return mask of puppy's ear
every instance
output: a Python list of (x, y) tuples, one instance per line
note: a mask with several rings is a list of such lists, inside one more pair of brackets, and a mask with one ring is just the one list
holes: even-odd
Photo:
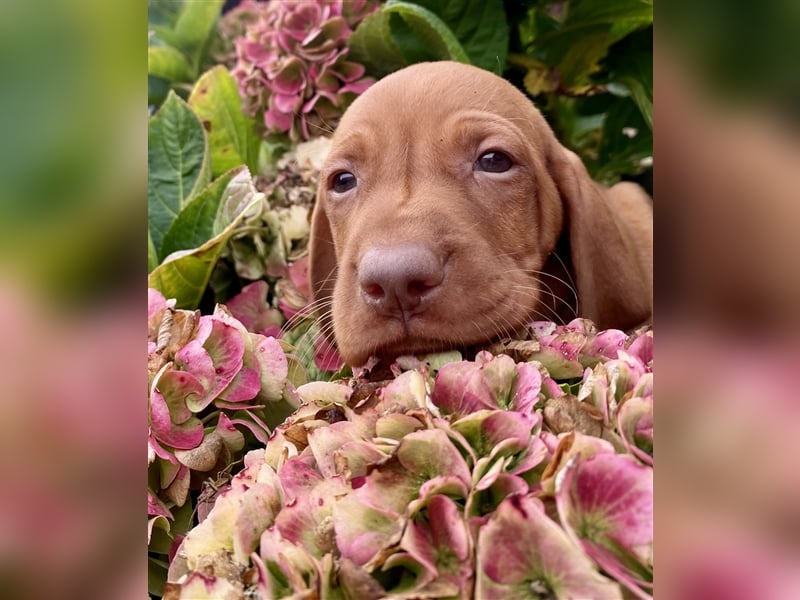
[(639, 192), (630, 193), (634, 187), (606, 189), (592, 180), (578, 156), (556, 143), (551, 156), (550, 169), (563, 204), (564, 212), (564, 231), (568, 233), (570, 255), (579, 301), (579, 316), (592, 319), (599, 328), (629, 329), (648, 322), (652, 316), (652, 208), (645, 192), (636, 186)]
[[(311, 221), (309, 247), (309, 278), (313, 301), (316, 303), (323, 302), (332, 298), (337, 272), (336, 254), (330, 225), (321, 202), (321, 193), (318, 193)], [(320, 310), (320, 316), (329, 315), (331, 310)]]

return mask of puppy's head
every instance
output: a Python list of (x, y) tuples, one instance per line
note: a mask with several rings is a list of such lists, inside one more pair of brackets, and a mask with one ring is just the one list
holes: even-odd
[(534, 316), (546, 289), (540, 273), (560, 237), (565, 216), (558, 179), (571, 177), (577, 166), (555, 140), (547, 123), (526, 97), (506, 81), (486, 71), (459, 63), (441, 62), (414, 65), (381, 79), (350, 106), (334, 134), (331, 151), (322, 169), (311, 234), (311, 280), (314, 297), (324, 312), (329, 299), (336, 346), (348, 364), (362, 364), (371, 354), (385, 357), (471, 345), (514, 332)]

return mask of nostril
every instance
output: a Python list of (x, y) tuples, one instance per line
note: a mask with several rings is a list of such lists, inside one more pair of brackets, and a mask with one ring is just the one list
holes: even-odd
[(429, 283), (423, 280), (415, 280), (409, 282), (407, 288), (407, 292), (410, 297), (420, 297), (424, 295), (433, 288), (437, 287), (438, 283)]
[(385, 291), (381, 285), (376, 283), (363, 283), (361, 287), (364, 294), (371, 298), (375, 300), (380, 300), (384, 298), (386, 294)]

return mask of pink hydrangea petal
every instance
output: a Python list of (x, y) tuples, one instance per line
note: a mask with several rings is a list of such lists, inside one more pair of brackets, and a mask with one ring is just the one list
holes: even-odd
[(560, 518), (568, 533), (582, 544), (588, 554), (609, 572), (627, 573), (626, 585), (632, 580), (648, 584), (652, 581), (653, 509), (653, 469), (640, 463), (631, 456), (608, 453), (600, 453), (582, 460), (574, 457), (556, 480), (556, 502)]
[(183, 423), (179, 425), (172, 422), (167, 404), (159, 390), (154, 389), (150, 396), (150, 424), (155, 437), (161, 442), (174, 448), (183, 449), (190, 449), (195, 447), (202, 441), (204, 433), (202, 422), (195, 417), (191, 417)]
[(292, 93), (287, 93), (275, 92), (270, 99), (270, 106), (280, 113), (292, 114), (298, 111), (303, 104), (302, 92)]
[[(232, 535), (234, 557), (241, 564), (247, 564), (249, 556), (258, 546), (262, 533), (274, 523), (276, 517), (279, 513), (281, 504), (279, 491), (272, 485), (268, 483), (256, 483), (238, 497), (238, 506), (234, 509), (235, 519)], [(209, 517), (213, 516), (213, 510)]]
[(528, 587), (535, 593), (563, 598), (619, 599), (621, 595), (617, 586), (597, 572), (592, 563), (557, 524), (548, 517), (541, 502), (530, 496), (511, 496), (501, 503), (485, 525), (480, 528), (477, 543), (476, 587), (475, 598), (513, 597), (513, 591), (522, 586)]
[(293, 115), (281, 112), (275, 108), (271, 108), (264, 113), (264, 123), (268, 129), (283, 132), (288, 132), (291, 128), (294, 121)]
[(434, 576), (440, 576), (457, 584), (457, 589), (465, 589), (467, 580), (471, 574), (472, 568), (469, 559), (470, 545), (468, 531), (458, 508), (453, 500), (444, 495), (436, 495), (431, 498), (426, 506), (427, 514), (425, 518), (418, 518), (411, 521), (408, 526), (401, 542), (401, 547), (422, 564), (424, 564)]
[(202, 393), (198, 395), (191, 395), (187, 400), (192, 410), (198, 412), (213, 401), (214, 395), (216, 373), (213, 359), (206, 349), (198, 339), (191, 341), (175, 353), (175, 366), (182, 372), (186, 372), (199, 383), (202, 389)]
[(271, 88), (275, 93), (295, 97), (301, 96), (301, 92), (307, 85), (304, 62), (296, 57), (289, 57), (280, 67), (271, 82)]
[(344, 82), (353, 82), (363, 77), (366, 70), (363, 64), (342, 60), (338, 60), (333, 70)]
[(403, 530), (403, 521), (399, 519), (397, 514), (390, 511), (380, 510), (363, 503), (355, 494), (349, 494), (334, 504), (333, 508), (334, 526), (336, 537), (336, 544), (342, 557), (360, 566), (365, 564), (383, 549), (398, 541)]
[(288, 360), (279, 342), (273, 337), (259, 337), (254, 350), (254, 357), (260, 368), (260, 389), (262, 397), (269, 401), (277, 401), (282, 398), (288, 375)]
[(511, 393), (516, 373), (516, 365), (513, 359), (506, 355), (501, 355), (494, 357), (490, 357), (489, 353), (482, 353), (482, 356), (476, 357), (476, 362), (482, 362), (480, 369), (481, 373), (493, 395), (495, 405), (504, 409), (509, 407), (511, 399)]
[(627, 349), (627, 351), (630, 355), (635, 357), (646, 365), (651, 365), (653, 360), (653, 331), (650, 329), (640, 334), (633, 339)]
[(222, 439), (225, 445), (232, 453), (241, 451), (246, 443), (243, 435), (235, 426), (225, 413), (220, 412), (216, 428), (215, 430)]
[(457, 478), (467, 486), (471, 484), (471, 476), (470, 471), (460, 453), (452, 443), (445, 432), (441, 430), (424, 430), (409, 434), (402, 440), (397, 450), (397, 456), (401, 464), (418, 478), (423, 477), (429, 479), (444, 474)]
[(172, 519), (174, 518), (172, 514), (164, 503), (154, 494), (148, 490), (148, 515), (157, 516), (163, 516)]
[(269, 306), (267, 302), (267, 295), (269, 291), (269, 285), (266, 281), (260, 280), (245, 286), (240, 293), (227, 301), (226, 305), (232, 316), (241, 322), (247, 330), (264, 335), (271, 335), (274, 330), (279, 328), (283, 321), (279, 312)]
[(538, 369), (534, 366), (528, 363), (520, 363), (516, 365), (516, 378), (514, 384), (511, 402), (509, 408), (524, 414), (533, 414), (534, 405), (539, 401), (539, 396), (542, 385), (542, 376)]
[(653, 466), (653, 457), (647, 452), (652, 452), (653, 440), (653, 397), (644, 398), (632, 397), (620, 406), (617, 417), (618, 430), (628, 451), (646, 464)]
[(203, 385), (192, 373), (167, 368), (157, 380), (156, 387), (161, 394), (169, 409), (171, 421), (176, 424), (183, 424), (193, 415), (195, 402), (202, 397), (205, 391)]
[(323, 335), (317, 335), (315, 342), (314, 363), (320, 370), (327, 371), (337, 371), (343, 367), (345, 363), (339, 354), (335, 346), (328, 341)]
[(439, 371), (436, 377), (435, 384), (431, 399), (434, 404), (445, 411), (459, 417), (483, 409), (498, 409), (493, 393), (477, 364), (471, 362), (463, 361), (446, 364)]
[(240, 402), (250, 400), (256, 396), (260, 390), (260, 375), (259, 371), (248, 367), (242, 367), (228, 386), (220, 393), (220, 397), (229, 402)]
[(348, 491), (348, 487), (340, 477), (320, 479), (306, 489), (303, 494), (296, 496), (295, 501), (286, 504), (276, 518), (275, 526), (285, 539), (301, 546), (309, 553), (319, 558), (335, 549), (333, 523), (331, 519), (334, 504), (337, 498), (344, 496)]
[(240, 38), (237, 42), (237, 48), (239, 55), (244, 57), (249, 61), (257, 65), (264, 65), (269, 64), (275, 60), (276, 55), (275, 51), (259, 42)]
[(378, 391), (379, 402), (374, 409), (380, 413), (389, 412), (395, 413), (401, 410), (407, 410), (425, 406), (427, 395), (425, 378), (418, 370), (403, 372), (383, 388)]

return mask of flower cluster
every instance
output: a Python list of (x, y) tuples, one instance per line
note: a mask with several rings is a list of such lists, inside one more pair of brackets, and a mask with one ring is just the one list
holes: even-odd
[(232, 72), (239, 84), (244, 110), (254, 116), (262, 114), (267, 131), (287, 133), (294, 142), (332, 131), (349, 102), (369, 87), (374, 80), (365, 77), (365, 66), (348, 60), (346, 42), (357, 24), (379, 5), (371, 0), (332, 0), (306, 1), (272, 0), (254, 23), (248, 24), (245, 35), (236, 40), (237, 63)]
[[(148, 441), (149, 482), (148, 487), (148, 513), (151, 518), (162, 517), (174, 519), (173, 511), (186, 505), (190, 488), (198, 486), (200, 481), (225, 471), (244, 449), (247, 436), (266, 444), (272, 426), (280, 422), (298, 403), (287, 383), (288, 360), (280, 344), (275, 338), (251, 332), (224, 307), (218, 306), (212, 315), (200, 316), (198, 311), (175, 310), (173, 301), (167, 301), (157, 290), (149, 289), (148, 309), (149, 436)], [(276, 325), (263, 320), (249, 324), (254, 328), (269, 331)], [(245, 307), (237, 307), (240, 312), (246, 313)]]
[(506, 354), (479, 353), (473, 361), (402, 358), (393, 365), (394, 379), (372, 383), (364, 376), (349, 382), (311, 382), (297, 388), (300, 407), (272, 433), (265, 448), (249, 452), (242, 470), (205, 519), (186, 536), (171, 563), (165, 598), (332, 597), (367, 599), (391, 597), (474, 598), (541, 597), (570, 598), (648, 598), (652, 592), (652, 433), (652, 329), (629, 336), (617, 331), (597, 332), (590, 322), (579, 320), (562, 327), (540, 323), (531, 325), (538, 338), (519, 351), (536, 352), (556, 365), (582, 364), (579, 375), (557, 378), (536, 358), (518, 361)]

